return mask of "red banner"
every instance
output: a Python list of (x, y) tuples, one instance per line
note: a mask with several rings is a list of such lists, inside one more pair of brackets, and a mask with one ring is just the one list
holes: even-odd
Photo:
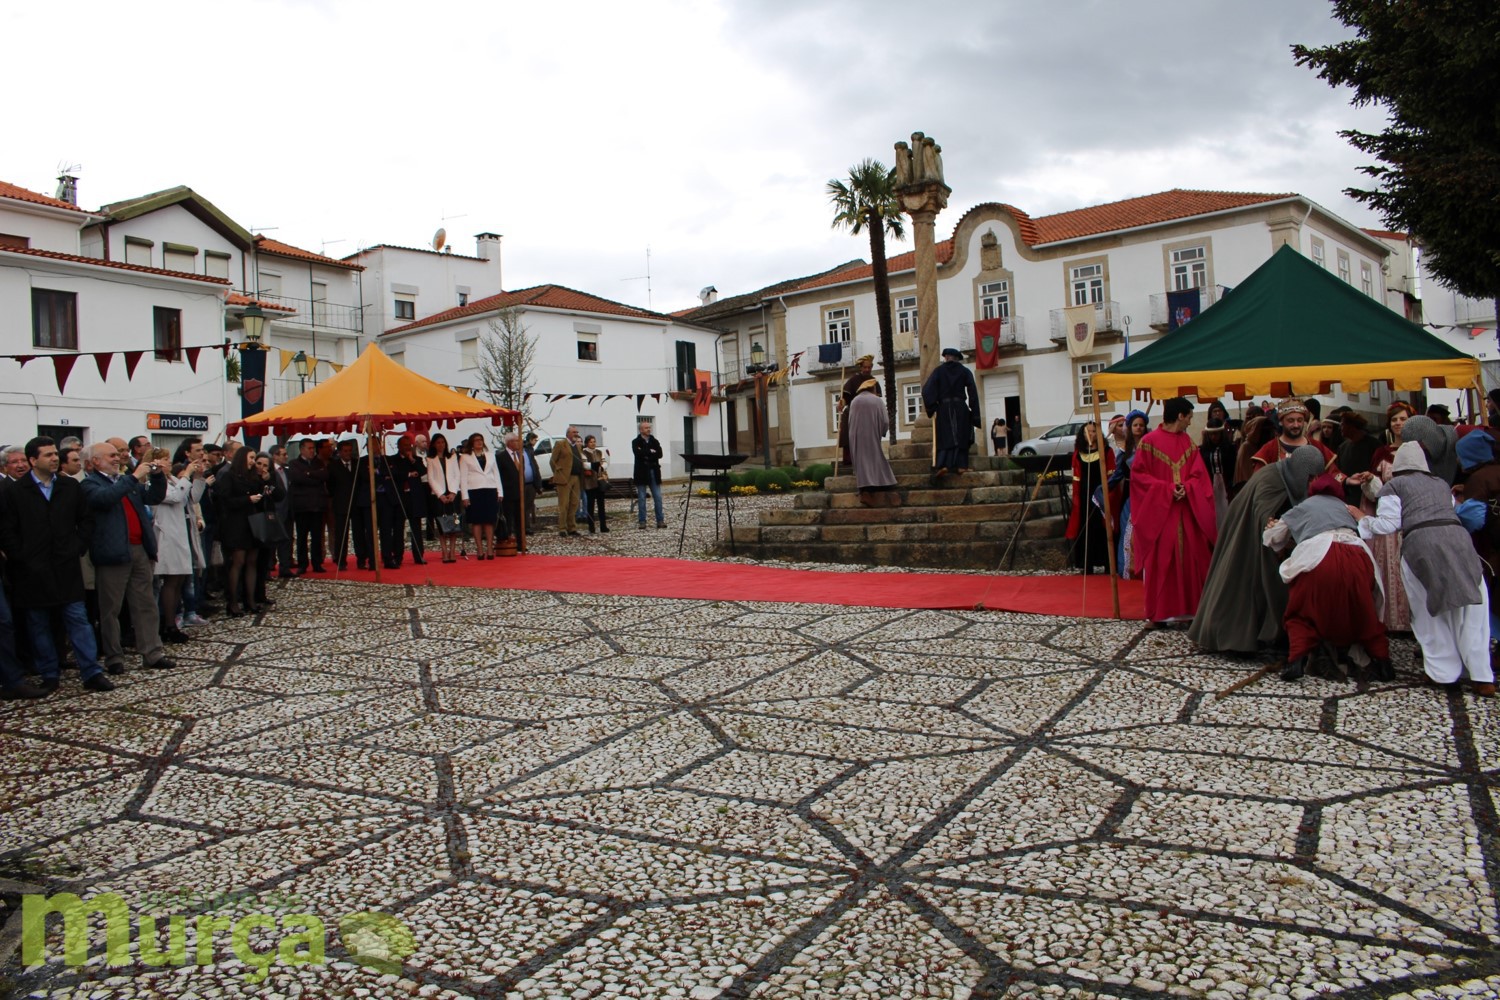
[(975, 364), (977, 369), (987, 369), (996, 367), (999, 359), (999, 350), (1002, 319), (981, 320), (974, 323), (974, 338)]
[(711, 375), (708, 371), (700, 370), (694, 370), (695, 392), (692, 411), (695, 416), (703, 416), (709, 414), (712, 400), (712, 384)]

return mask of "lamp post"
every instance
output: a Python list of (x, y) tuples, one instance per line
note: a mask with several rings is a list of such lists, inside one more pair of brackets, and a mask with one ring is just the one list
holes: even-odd
[(769, 377), (774, 366), (766, 360), (766, 352), (760, 341), (753, 341), (750, 352), (751, 362), (747, 367), (747, 371), (754, 375), (757, 402), (761, 412), (761, 428), (765, 468), (771, 468), (771, 449), (769, 437)]
[(307, 355), (303, 351), (299, 350), (293, 358), (293, 362), (296, 368), (300, 383), (300, 391), (305, 393), (305, 383), (309, 368)]
[[(243, 329), (245, 340), (240, 347), (241, 373), (241, 419), (250, 417), (262, 412), (264, 405), (265, 381), (265, 350), (260, 343), (264, 335), (267, 317), (254, 301), (239, 314)], [(247, 433), (245, 437), (246, 444), (253, 448), (259, 448), (260, 436)]]

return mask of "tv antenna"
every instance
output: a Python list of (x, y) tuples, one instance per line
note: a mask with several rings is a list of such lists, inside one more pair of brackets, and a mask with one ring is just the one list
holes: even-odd
[(329, 246), (338, 243), (347, 242), (347, 240), (340, 238), (341, 239), (326, 240), (322, 240), (321, 243), (320, 255), (327, 256), (326, 251)]
[(82, 163), (70, 163), (66, 161), (60, 161), (58, 165), (58, 173), (66, 175), (71, 175), (79, 173), (82, 168)]
[(619, 280), (623, 281), (645, 280), (647, 285), (648, 309), (653, 309), (652, 300), (651, 273), (651, 249), (649, 245), (645, 249), (646, 265), (646, 273), (642, 276), (636, 276)]

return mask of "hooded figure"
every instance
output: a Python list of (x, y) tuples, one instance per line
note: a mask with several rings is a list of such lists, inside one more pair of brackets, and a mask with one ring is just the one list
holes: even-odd
[(1456, 480), (1458, 468), (1456, 429), (1450, 425), (1440, 425), (1427, 416), (1413, 416), (1406, 421), (1401, 432), (1402, 442), (1418, 442), (1426, 458), (1426, 469), (1451, 486)]
[(1289, 589), (1279, 574), (1279, 557), (1263, 544), (1262, 534), (1269, 522), (1306, 498), (1309, 481), (1325, 470), (1321, 452), (1313, 448), (1298, 448), (1282, 461), (1263, 467), (1254, 473), (1230, 505), (1212, 557), (1202, 600), (1188, 633), (1190, 639), (1205, 650), (1253, 653), (1281, 641)]
[(848, 426), (848, 449), (862, 503), (868, 506), (890, 506), (899, 501), (899, 493), (894, 492), (897, 480), (882, 449), (882, 441), (888, 429), (888, 419), (885, 405), (878, 391), (878, 382), (871, 378), (862, 382), (845, 413), (844, 423)]
[(1376, 514), (1359, 516), (1359, 534), (1366, 539), (1399, 531), (1403, 537), (1401, 553), (1402, 576), (1410, 602), (1413, 631), (1422, 650), (1424, 671), (1438, 684), (1456, 683), (1467, 671), (1476, 695), (1494, 696), (1495, 686), (1489, 651), (1489, 606), (1479, 558), (1456, 512), (1449, 486), (1438, 476), (1428, 471), (1427, 456), (1418, 441), (1407, 441), (1396, 452), (1391, 480), (1380, 490)]
[(1469, 527), (1476, 552), (1485, 566), (1484, 578), (1488, 591), (1492, 637), (1500, 637), (1500, 603), (1497, 598), (1500, 587), (1500, 462), (1495, 461), (1492, 450), (1493, 438), (1482, 429), (1474, 429), (1457, 441), (1457, 456), (1465, 474), (1465, 501), (1458, 510), (1462, 518), (1465, 508), (1472, 508), (1477, 525)]

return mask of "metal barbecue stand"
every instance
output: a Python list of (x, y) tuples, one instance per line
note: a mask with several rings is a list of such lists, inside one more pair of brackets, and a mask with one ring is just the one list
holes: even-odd
[(722, 498), (730, 534), (732, 554), (737, 554), (733, 532), (733, 498), (729, 483), (729, 470), (750, 457), (745, 454), (718, 454), (683, 453), (679, 455), (689, 466), (688, 493), (682, 515), (679, 540), (679, 557), (684, 549), (688, 513), (694, 492), (694, 484), (700, 482), (709, 483), (714, 496), (716, 542), (720, 536), (720, 503)]

